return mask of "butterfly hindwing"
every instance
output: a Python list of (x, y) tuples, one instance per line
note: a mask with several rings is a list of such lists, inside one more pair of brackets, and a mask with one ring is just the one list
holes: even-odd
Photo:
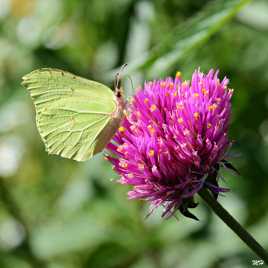
[(37, 126), (41, 136), (49, 153), (59, 155), (63, 157), (74, 159), (78, 161), (84, 161), (91, 157), (100, 150), (95, 150), (97, 144), (101, 144), (98, 138), (102, 136), (102, 131), (113, 122), (113, 115), (117, 109), (117, 104), (115, 96), (111, 89), (99, 83), (82, 78), (61, 70), (55, 69), (41, 69), (32, 72), (23, 77), (23, 84), (29, 91), (35, 105)]

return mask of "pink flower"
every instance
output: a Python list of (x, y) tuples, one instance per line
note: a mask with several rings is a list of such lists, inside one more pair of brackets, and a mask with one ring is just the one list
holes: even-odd
[(228, 190), (218, 186), (217, 174), (221, 163), (226, 164), (224, 157), (227, 150), (230, 145), (227, 134), (231, 110), (231, 104), (232, 90), (227, 87), (228, 79), (218, 80), (218, 73), (211, 69), (208, 74), (204, 74), (198, 70), (193, 73), (191, 81), (182, 81), (181, 74), (177, 73), (175, 78), (146, 82), (143, 89), (138, 90), (127, 109), (127, 114), (112, 141), (106, 146), (111, 154), (107, 157), (121, 177), (119, 183), (131, 185), (132, 189), (127, 195), (132, 199), (146, 199), (152, 204), (152, 208), (161, 205), (165, 208), (163, 216), (169, 216), (179, 209), (184, 215), (195, 218), (187, 209), (196, 206), (193, 197), (205, 186), (216, 194)]

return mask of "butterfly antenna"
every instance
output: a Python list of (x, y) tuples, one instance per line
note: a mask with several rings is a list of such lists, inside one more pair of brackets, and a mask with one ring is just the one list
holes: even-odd
[(114, 85), (116, 93), (116, 94), (119, 98), (121, 95), (121, 78), (120, 76), (124, 69), (126, 68), (127, 64), (123, 64), (118, 72), (116, 73), (115, 78)]
[(134, 86), (132, 78), (128, 75), (126, 77), (130, 80), (133, 93), (134, 92), (135, 92)]

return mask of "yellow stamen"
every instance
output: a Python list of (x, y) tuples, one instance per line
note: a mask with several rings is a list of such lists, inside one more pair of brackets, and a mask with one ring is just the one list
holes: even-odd
[(157, 106), (154, 104), (152, 104), (150, 108), (150, 111), (153, 112), (157, 109)]
[(165, 94), (166, 97), (170, 96), (170, 94), (171, 93), (167, 92)]
[(144, 102), (146, 105), (149, 101), (149, 99), (147, 98), (146, 99), (145, 97)]
[(169, 85), (169, 89), (172, 89), (174, 87), (174, 83), (172, 82), (170, 82)]
[(160, 85), (161, 88), (164, 88), (166, 86), (166, 82), (161, 82)]
[(154, 151), (152, 148), (149, 152), (149, 156), (152, 157), (153, 157), (155, 152)]
[(180, 124), (184, 122), (182, 121), (184, 121), (182, 117), (179, 117), (178, 119), (178, 123), (180, 123)]
[(125, 162), (119, 162), (119, 166), (125, 168), (129, 167), (127, 166), (129, 165)]
[(175, 97), (177, 96), (177, 92), (176, 90), (173, 94), (174, 98)]
[(200, 117), (200, 116), (199, 112), (194, 112), (194, 117), (197, 121)]
[(120, 126), (118, 130), (120, 130), (118, 131), (122, 133), (125, 132), (126, 129), (122, 126)]
[(181, 73), (182, 72), (178, 71), (176, 73), (176, 78), (180, 78), (181, 77)]
[(210, 123), (208, 123), (207, 126), (208, 129), (212, 127), (212, 124)]
[(199, 97), (199, 93), (195, 93), (192, 95), (196, 98)]
[(208, 93), (208, 91), (204, 88), (202, 88), (202, 91), (203, 95), (207, 95)]
[(150, 125), (148, 125), (147, 128), (149, 131), (152, 136), (155, 132), (155, 129)]
[(209, 105), (208, 108), (209, 111), (213, 111), (217, 109), (218, 105), (217, 107), (217, 104), (211, 104), (213, 105)]

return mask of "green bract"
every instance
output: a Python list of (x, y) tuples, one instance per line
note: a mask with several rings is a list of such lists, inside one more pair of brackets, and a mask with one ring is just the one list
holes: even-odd
[(54, 154), (79, 161), (83, 161), (89, 159), (95, 154), (101, 151), (114, 134), (119, 124), (122, 117), (122, 102), (115, 95), (111, 89), (99, 83), (82, 78), (61, 70), (48, 68), (36, 70), (24, 76), (22, 84), (28, 89), (33, 100), (36, 110), (36, 117), (37, 127), (42, 138), (45, 144), (46, 149), (50, 154)]

